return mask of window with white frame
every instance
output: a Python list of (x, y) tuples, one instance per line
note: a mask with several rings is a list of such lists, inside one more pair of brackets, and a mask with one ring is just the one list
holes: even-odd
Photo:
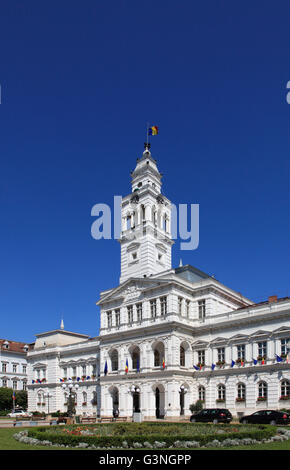
[(267, 341), (261, 341), (263, 342), (258, 342), (258, 357), (263, 358), (265, 359), (267, 356)]
[(245, 344), (242, 344), (237, 346), (237, 359), (244, 360), (245, 360)]
[(217, 351), (218, 362), (220, 363), (224, 363), (225, 361), (225, 349), (223, 346), (222, 348), (218, 348)]
[(198, 303), (198, 312), (199, 320), (204, 320), (206, 316), (206, 301), (204, 300), (199, 300)]
[(205, 350), (199, 350), (197, 351), (198, 359), (198, 364), (203, 365), (205, 364)]
[(7, 387), (7, 379), (2, 379), (2, 387)]
[(113, 312), (109, 311), (107, 313), (107, 327), (110, 328), (112, 327), (112, 313)]
[(12, 382), (12, 386), (13, 390), (17, 390), (17, 380), (13, 380)]
[(246, 387), (244, 383), (239, 383), (237, 386), (237, 396), (238, 400), (245, 400), (246, 394)]
[(17, 364), (12, 364), (12, 369), (13, 373), (17, 373)]
[(218, 393), (218, 400), (220, 400), (224, 401), (226, 397), (226, 388), (224, 384), (219, 384), (217, 389)]
[(23, 380), (22, 384), (22, 388), (25, 392), (27, 389), (27, 381), (25, 380)]
[(137, 317), (137, 321), (140, 322), (142, 321), (142, 303), (137, 303), (139, 304), (136, 304)]
[(7, 372), (7, 363), (2, 363), (2, 372)]
[(268, 390), (267, 383), (263, 381), (258, 384), (258, 398), (266, 399), (267, 398), (267, 394)]
[(198, 389), (198, 394), (199, 400), (204, 401), (205, 401), (205, 387), (203, 386), (199, 386)]
[(190, 310), (190, 300), (186, 300), (185, 304), (186, 310), (186, 317), (189, 318)]
[(120, 325), (120, 309), (116, 309), (115, 312), (115, 323), (118, 328)]
[(26, 374), (27, 370), (27, 366), (26, 365), (22, 365), (22, 370), (23, 374)]
[(285, 338), (281, 339), (281, 354), (282, 356), (286, 356), (287, 355), (289, 351), (288, 350), (290, 343), (290, 338)]
[(282, 380), (281, 385), (281, 398), (290, 398), (290, 381), (288, 380)]
[(129, 325), (132, 325), (133, 321), (133, 307), (134, 306), (131, 305), (127, 306), (128, 322)]
[(164, 296), (160, 298), (160, 302), (161, 316), (165, 316), (167, 313), (167, 298), (168, 297)]
[(183, 299), (182, 297), (178, 297), (178, 311), (179, 315), (182, 315), (183, 313)]
[(151, 318), (156, 318), (157, 314), (157, 308), (156, 299), (152, 299), (151, 301), (150, 299), (150, 306)]

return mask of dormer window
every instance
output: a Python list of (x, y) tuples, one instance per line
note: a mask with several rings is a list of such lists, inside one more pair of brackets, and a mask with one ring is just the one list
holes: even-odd
[(27, 344), (23, 347), (23, 349), (26, 353), (27, 352), (29, 348)]
[(9, 342), (8, 341), (4, 341), (3, 344), (3, 349), (9, 349)]

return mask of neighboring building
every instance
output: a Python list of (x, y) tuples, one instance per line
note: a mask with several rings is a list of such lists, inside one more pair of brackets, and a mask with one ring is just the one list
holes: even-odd
[[(147, 145), (132, 174), (132, 193), (122, 199), (121, 268), (120, 285), (101, 293), (99, 303), (101, 313), (99, 337), (93, 338), (65, 331), (61, 329), (38, 335), (33, 351), (28, 352), (29, 370), (29, 410), (66, 410), (67, 395), (62, 385), (70, 379), (79, 383), (76, 410), (78, 414), (98, 414), (111, 417), (114, 408), (118, 408), (121, 416), (132, 416), (133, 412), (140, 410), (144, 419), (163, 417), (170, 419), (190, 415), (189, 406), (200, 398), (207, 407), (228, 407), (234, 415), (252, 412), (261, 408), (290, 408), (290, 365), (287, 357), (290, 337), (290, 299), (269, 298), (267, 302), (256, 304), (205, 273), (189, 265), (171, 268), (171, 250), (173, 242), (171, 232), (171, 203), (161, 192), (161, 175)], [(44, 397), (51, 395), (49, 405)]]
[(28, 350), (31, 348), (31, 345), (21, 342), (12, 341), (5, 339), (0, 339), (0, 387), (6, 387), (11, 388), (14, 390), (26, 390), (27, 386), (27, 362), (26, 358)]

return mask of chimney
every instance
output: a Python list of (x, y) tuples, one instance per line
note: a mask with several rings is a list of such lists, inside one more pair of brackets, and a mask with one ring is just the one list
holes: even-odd
[(277, 295), (273, 295), (275, 296), (269, 296), (268, 298), (268, 302), (271, 303), (277, 302)]

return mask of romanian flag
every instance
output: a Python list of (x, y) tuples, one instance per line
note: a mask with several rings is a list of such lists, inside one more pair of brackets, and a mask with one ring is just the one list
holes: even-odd
[(242, 358), (240, 363), (243, 368), (244, 365), (244, 360)]
[(12, 398), (14, 401), (16, 399), (15, 395), (15, 391), (13, 391)]
[(126, 359), (125, 373), (128, 373), (128, 359)]
[(148, 131), (148, 135), (157, 135), (158, 133), (158, 128), (157, 126), (153, 126), (149, 128)]
[(265, 364), (265, 360), (266, 359), (262, 358), (261, 363), (263, 366)]
[(165, 369), (165, 361), (163, 357), (162, 368)]

